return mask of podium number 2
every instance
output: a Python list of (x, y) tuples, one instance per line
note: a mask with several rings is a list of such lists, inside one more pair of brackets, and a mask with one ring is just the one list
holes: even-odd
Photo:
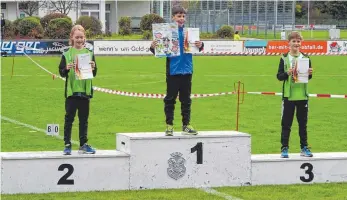
[(191, 153), (194, 153), (196, 150), (197, 154), (197, 162), (195, 163), (199, 164), (202, 164), (203, 162), (203, 147), (202, 142), (198, 142), (195, 146), (191, 148)]
[(74, 185), (74, 180), (72, 179), (68, 179), (72, 174), (74, 170), (73, 166), (70, 164), (63, 164), (59, 166), (58, 171), (65, 171), (63, 170), (68, 169), (67, 173), (60, 178), (57, 184), (60, 185)]
[(304, 176), (300, 176), (300, 180), (304, 182), (310, 182), (314, 179), (314, 175), (312, 171), (313, 169), (313, 165), (309, 163), (303, 163), (300, 168), (303, 169), (307, 168), (307, 170), (305, 170), (305, 174), (308, 174), (308, 178), (307, 178)]

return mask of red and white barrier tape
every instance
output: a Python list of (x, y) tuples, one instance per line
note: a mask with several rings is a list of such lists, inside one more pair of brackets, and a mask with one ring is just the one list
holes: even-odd
[[(347, 98), (347, 93), (346, 95), (342, 95), (326, 94), (309, 94), (309, 97), (326, 98)], [(268, 95), (282, 96), (282, 93), (270, 92), (246, 92), (244, 93), (251, 94)]]
[[(134, 97), (145, 98), (156, 98), (161, 99), (165, 98), (165, 94), (158, 94), (144, 93), (130, 92), (114, 90), (97, 87), (96, 86), (92, 88), (97, 91), (106, 93), (111, 94)], [(237, 94), (237, 92), (221, 92), (221, 93), (201, 94), (193, 94), (192, 93), (191, 98), (201, 98), (208, 97), (221, 96), (228, 95)], [(327, 98), (347, 98), (347, 95), (342, 95), (322, 94), (309, 94), (310, 97)], [(246, 94), (252, 94), (267, 95), (282, 96), (282, 93), (270, 92), (243, 92)]]
[[(119, 95), (124, 96), (136, 97), (143, 98), (154, 98), (161, 99), (165, 98), (165, 94), (156, 94), (144, 93), (130, 92), (114, 90), (102, 88), (94, 86), (93, 89), (97, 91), (106, 93), (111, 94)], [(220, 93), (202, 94), (191, 94), (191, 98), (199, 98), (210, 97), (227, 95), (236, 94), (236, 92), (222, 92)]]
[[(124, 96), (136, 97), (149, 98), (156, 98), (161, 99), (165, 98), (165, 94), (156, 94), (144, 93), (130, 92), (114, 90), (102, 88), (93, 85), (93, 89), (96, 91), (112, 94)], [(237, 94), (237, 92), (233, 91), (235, 92), (225, 92), (206, 94), (191, 94), (191, 98), (201, 98), (219, 96)], [(347, 94), (345, 95), (322, 94), (321, 94), (309, 94), (310, 97), (325, 98), (347, 98)], [(51, 72), (32, 59), (31, 57), (24, 52), (25, 55), (34, 63), (43, 70), (52, 75), (54, 80), (56, 77), (65, 81), (65, 78), (62, 77)], [(269, 92), (243, 92), (241, 93), (249, 94), (270, 95), (281, 96), (282, 94), (283, 93)]]

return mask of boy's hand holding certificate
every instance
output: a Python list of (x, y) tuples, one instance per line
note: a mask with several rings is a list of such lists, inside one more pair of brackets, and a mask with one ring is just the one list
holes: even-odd
[(89, 53), (85, 54), (80, 54), (76, 55), (76, 64), (75, 71), (76, 79), (79, 80), (92, 79), (93, 77), (93, 71), (90, 61), (91, 63), (91, 58)]
[(295, 76), (296, 74), (295, 83), (308, 83), (309, 79), (309, 59), (307, 58), (299, 58), (297, 61), (297, 67), (295, 71), (296, 71)]

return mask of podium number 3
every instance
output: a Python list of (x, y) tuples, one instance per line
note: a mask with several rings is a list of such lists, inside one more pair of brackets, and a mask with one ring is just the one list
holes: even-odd
[(313, 165), (309, 163), (303, 163), (300, 168), (302, 169), (306, 169), (305, 172), (305, 174), (308, 174), (308, 178), (307, 178), (304, 176), (300, 176), (300, 180), (304, 182), (310, 182), (314, 179), (314, 175), (312, 171), (313, 169)]
[(74, 170), (73, 166), (70, 164), (63, 164), (59, 166), (58, 171), (65, 171), (63, 170), (68, 169), (67, 173), (60, 178), (57, 184), (60, 185), (74, 185), (74, 180), (72, 179), (68, 179), (72, 174)]
[(203, 147), (202, 142), (198, 142), (195, 146), (191, 148), (191, 153), (194, 153), (196, 150), (197, 154), (197, 162), (195, 163), (199, 164), (202, 164), (203, 162)]

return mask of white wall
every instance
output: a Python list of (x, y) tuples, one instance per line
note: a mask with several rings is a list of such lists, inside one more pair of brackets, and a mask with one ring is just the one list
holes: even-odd
[(9, 20), (12, 21), (16, 19), (17, 19), (17, 14), (18, 14), (18, 18), (19, 16), (19, 10), (18, 13), (15, 11), (17, 11), (17, 3), (15, 2), (3, 2), (3, 1), (0, 3), (6, 3), (6, 9), (1, 9), (1, 12), (4, 13), (4, 18)]
[[(113, 0), (109, 0), (105, 2), (105, 0), (87, 0), (88, 3), (99, 3), (100, 7), (100, 12), (99, 19), (102, 24), (102, 31), (105, 31), (105, 4), (107, 3), (111, 4), (110, 23), (110, 28), (112, 32), (118, 32), (118, 20), (123, 16), (137, 17), (141, 17), (146, 14), (150, 13), (150, 1), (131, 1)], [(12, 21), (16, 19), (20, 16), (20, 11), (17, 11), (17, 5), (15, 1), (5, 0), (7, 7), (5, 14), (5, 18)], [(80, 13), (75, 13), (77, 11), (73, 9), (69, 12), (68, 16), (75, 22), (77, 18), (77, 14), (80, 16)], [(45, 8), (39, 10), (37, 14), (38, 16), (42, 17), (51, 12)], [(115, 5), (117, 1), (117, 6)], [(80, 12), (80, 7), (78, 11)]]
[(111, 6), (111, 18), (116, 20), (112, 20), (110, 25), (112, 32), (118, 32), (118, 22), (120, 18), (120, 17), (124, 16), (135, 17), (141, 17), (146, 14), (150, 14), (150, 1), (117, 1), (118, 5), (118, 9), (117, 7), (118, 13), (116, 17), (116, 6), (112, 6), (113, 4)]

